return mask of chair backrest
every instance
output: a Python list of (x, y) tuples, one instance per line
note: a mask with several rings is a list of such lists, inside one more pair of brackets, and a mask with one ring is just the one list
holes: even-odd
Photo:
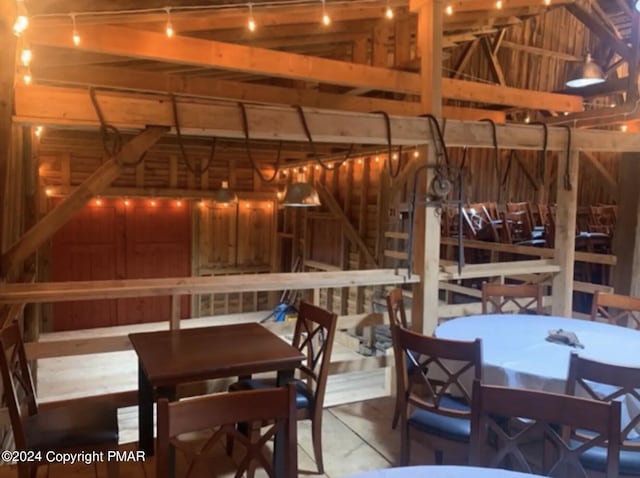
[[(173, 476), (171, 468), (170, 451), (171, 446), (183, 452), (187, 463), (185, 478), (192, 476), (199, 461), (207, 456), (219, 441), (229, 436), (233, 438), (235, 443), (243, 444), (246, 452), (238, 465), (237, 476), (241, 476), (248, 468), (252, 461), (258, 461), (270, 477), (292, 478), (297, 476), (297, 414), (295, 401), (296, 389), (292, 383), (285, 387), (214, 394), (170, 403), (165, 399), (158, 400), (157, 409), (157, 445), (156, 474), (157, 478), (166, 478)], [(264, 444), (278, 432), (284, 437), (286, 453), (284, 464), (284, 476), (277, 475), (272, 461), (266, 459), (263, 453)], [(204, 444), (195, 448), (176, 438), (180, 435), (199, 431), (213, 431)], [(258, 436), (253, 436), (253, 440), (237, 430), (236, 423), (268, 422), (270, 426), (261, 428)]]
[[(481, 342), (479, 338), (474, 341), (458, 341), (425, 336), (392, 324), (392, 335), (397, 377), (401, 384), (401, 413), (406, 421), (408, 405), (420, 408), (444, 415), (470, 419), (470, 411), (459, 407), (452, 408), (441, 401), (446, 396), (455, 396), (468, 405), (471, 405), (471, 385), (474, 379), (481, 379)], [(407, 367), (407, 360), (414, 361), (413, 366)]]
[[(584, 358), (573, 352), (570, 359), (569, 371), (566, 389), (568, 395), (580, 396), (585, 395), (592, 399), (607, 402), (614, 400), (625, 401), (632, 396), (635, 401), (640, 402), (640, 368), (626, 367), (596, 361)], [(628, 416), (628, 423), (620, 424), (620, 440), (623, 449), (640, 452), (640, 442), (635, 437), (635, 430), (640, 424), (640, 411), (634, 416)], [(637, 407), (628, 407), (629, 410), (638, 411)]]
[(307, 380), (308, 384), (313, 391), (313, 403), (317, 413), (321, 413), (321, 409), (324, 399), (332, 349), (336, 331), (337, 321), (337, 315), (312, 304), (302, 301), (299, 308), (292, 345), (305, 354), (307, 360), (299, 368), (302, 378)]
[(501, 213), (502, 220), (503, 242), (508, 243), (527, 241), (532, 239), (532, 228), (529, 217), (525, 211), (507, 211)]
[(393, 288), (386, 297), (388, 316), (389, 314), (389, 321), (390, 325), (398, 325), (406, 329), (408, 326), (404, 304), (403, 290), (399, 288)]
[(34, 385), (18, 323), (14, 322), (0, 332), (0, 342), (2, 349), (2, 353), (0, 357), (0, 372), (2, 376), (4, 406), (8, 408), (15, 444), (17, 450), (25, 450), (27, 446), (25, 432), (22, 420), (23, 407), (27, 408), (25, 412), (30, 416), (37, 414), (37, 406)]
[(532, 230), (535, 225), (532, 203), (525, 201), (523, 202), (507, 202), (505, 206), (507, 212), (516, 213), (524, 213), (527, 221), (528, 230)]
[[(518, 471), (549, 476), (590, 477), (581, 464), (580, 457), (583, 453), (595, 447), (607, 447), (607, 467), (605, 477), (610, 478), (618, 477), (619, 459), (619, 440), (620, 404), (616, 402), (607, 403), (559, 394), (531, 390), (482, 385), (476, 380), (473, 389), (473, 396), (471, 430), (471, 455), (470, 464), (497, 468), (507, 466)], [(534, 441), (540, 443), (541, 435), (543, 439), (541, 452), (537, 457), (544, 457), (541, 464), (526, 451)], [(577, 438), (575, 433), (576, 428), (589, 433)], [(488, 442), (495, 451), (488, 454)]]
[(622, 325), (637, 329), (640, 329), (640, 298), (618, 294), (597, 291), (594, 296), (591, 313), (591, 320), (596, 320), (599, 318), (603, 318), (611, 324), (616, 325)]
[(482, 289), (482, 314), (495, 313), (513, 313), (526, 314), (528, 313), (543, 314), (543, 286), (540, 284), (506, 284), (492, 283), (484, 282)]

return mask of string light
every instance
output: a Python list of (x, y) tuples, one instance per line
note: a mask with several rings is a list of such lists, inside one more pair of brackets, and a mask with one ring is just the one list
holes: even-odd
[(151, 200), (150, 203), (150, 204), (152, 207), (156, 207), (157, 206), (157, 202), (155, 200)]
[(497, 10), (498, 8), (498, 10), (502, 9), (503, 5), (503, 4), (502, 0), (497, 0), (495, 4)]
[(39, 138), (42, 134), (44, 129), (43, 126), (37, 126), (34, 131), (35, 136)]
[(181, 200), (177, 200), (176, 202), (176, 206), (178, 207), (182, 207), (183, 204)]
[(102, 199), (98, 198), (95, 201), (95, 205), (98, 206), (102, 206), (103, 202)]
[(547, 6), (551, 5), (551, 0), (544, 0), (544, 4)]
[(75, 46), (79, 46), (81, 41), (81, 39), (79, 33), (77, 29), (75, 13), (71, 15), (73, 31), (72, 34), (72, 39)]
[(448, 4), (445, 9), (445, 13), (450, 16), (451, 15), (453, 14), (453, 8), (451, 4)]
[(254, 32), (256, 29), (256, 24), (253, 15), (253, 6), (250, 2), (249, 5), (249, 16), (247, 26), (250, 32)]
[(29, 47), (25, 47), (21, 52), (20, 58), (21, 60), (22, 65), (26, 67), (29, 67), (33, 57), (32, 52), (32, 51)]
[(125, 199), (124, 202), (124, 206), (127, 207), (130, 205), (130, 201), (127, 199)]
[(174, 31), (171, 20), (171, 10), (170, 8), (166, 8), (167, 16), (167, 20), (165, 30), (166, 36), (171, 39), (174, 35)]
[(397, 160), (398, 158), (398, 153), (393, 153), (392, 156), (392, 160)]
[(17, 16), (13, 26), (13, 31), (16, 36), (20, 36), (27, 29), (29, 25), (29, 21), (25, 5), (24, 4), (24, 0), (17, 0)]
[(320, 170), (320, 166), (318, 165), (316, 165), (315, 168), (315, 170), (319, 171)]
[(413, 153), (414, 158), (418, 158), (420, 155), (419, 151), (416, 149)]
[(31, 73), (29, 69), (27, 69), (23, 75), (23, 81), (25, 85), (30, 85), (32, 82), (32, 77)]
[(626, 124), (622, 124), (620, 127), (620, 131), (625, 132), (627, 132), (628, 128), (628, 125)]
[(206, 202), (203, 200), (202, 199), (199, 203), (200, 208), (204, 208), (206, 206)]
[(50, 188), (46, 188), (45, 190), (45, 194), (47, 197), (51, 197), (53, 193), (52, 189)]
[(394, 18), (394, 14), (393, 10), (389, 4), (387, 3), (386, 9), (385, 12), (385, 17), (390, 20)]
[(321, 0), (322, 2), (322, 21), (323, 25), (328, 26), (331, 24), (331, 19), (328, 14), (326, 10), (326, 7), (325, 0)]

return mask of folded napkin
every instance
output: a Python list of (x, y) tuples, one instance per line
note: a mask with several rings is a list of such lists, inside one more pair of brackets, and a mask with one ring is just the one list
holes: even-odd
[(546, 340), (551, 342), (556, 343), (567, 345), (578, 348), (584, 348), (584, 345), (580, 343), (579, 339), (575, 333), (570, 331), (566, 331), (562, 329), (558, 329), (556, 330), (550, 330)]

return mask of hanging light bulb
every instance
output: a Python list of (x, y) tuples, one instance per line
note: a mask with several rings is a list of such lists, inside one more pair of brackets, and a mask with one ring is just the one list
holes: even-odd
[(40, 137), (42, 134), (43, 130), (43, 126), (37, 126), (34, 131), (34, 133), (36, 137)]
[(551, 0), (544, 0), (544, 4), (547, 6), (551, 5)]
[(495, 4), (496, 8), (497, 9), (499, 10), (503, 8), (503, 4), (502, 0), (497, 0)]
[(249, 5), (249, 16), (247, 24), (247, 27), (250, 32), (254, 32), (256, 29), (256, 24), (253, 15), (253, 6), (250, 2)]
[(174, 35), (174, 31), (171, 20), (171, 10), (170, 8), (166, 8), (167, 16), (167, 20), (165, 30), (166, 36), (171, 39)]
[(328, 26), (331, 24), (331, 19), (328, 14), (326, 10), (326, 7), (325, 0), (321, 0), (322, 2), (322, 21), (323, 25)]
[(394, 14), (393, 10), (389, 4), (387, 4), (385, 12), (385, 17), (390, 20), (394, 18)]
[(75, 14), (71, 15), (73, 31), (72, 35), (72, 39), (75, 46), (79, 46), (81, 41), (81, 39), (79, 33), (77, 29)]
[(453, 8), (451, 4), (448, 4), (445, 9), (445, 13), (450, 16), (451, 15), (453, 14)]
[(27, 69), (23, 75), (23, 81), (25, 85), (30, 85), (32, 82), (32, 77), (31, 73), (29, 69)]
[(26, 67), (29, 67), (33, 57), (31, 49), (28, 47), (24, 47), (26, 48), (22, 49), (20, 57), (22, 65)]
[(17, 0), (17, 16), (13, 26), (14, 35), (19, 36), (27, 29), (29, 25), (29, 21), (25, 5), (24, 4), (24, 0)]

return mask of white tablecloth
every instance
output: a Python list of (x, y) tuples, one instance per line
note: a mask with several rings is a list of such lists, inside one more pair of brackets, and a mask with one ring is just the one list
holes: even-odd
[[(564, 393), (568, 370), (570, 353), (574, 351), (584, 358), (630, 367), (640, 367), (640, 331), (628, 328), (591, 321), (549, 316), (503, 314), (470, 316), (451, 320), (439, 326), (434, 334), (439, 338), (466, 340), (482, 338), (483, 381), (488, 384), (547, 391), (557, 393)], [(558, 329), (574, 332), (584, 348), (576, 348), (547, 341), (548, 332)], [(640, 404), (628, 395), (622, 405), (622, 423), (629, 423), (629, 415), (634, 416), (640, 412)]]
[(436, 478), (536, 478), (540, 475), (527, 474), (511, 471), (499, 469), (483, 468), (464, 466), (414, 466), (412, 467), (402, 467), (376, 470), (349, 476), (349, 478), (411, 478), (415, 477)]

